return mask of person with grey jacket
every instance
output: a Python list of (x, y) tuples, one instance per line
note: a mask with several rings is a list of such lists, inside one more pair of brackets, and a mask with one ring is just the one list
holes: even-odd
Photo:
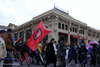
[(58, 54), (61, 59), (61, 63), (57, 66), (60, 67), (66, 67), (66, 63), (65, 58), (67, 48), (68, 49), (65, 45), (64, 41), (64, 37), (62, 36), (61, 36), (58, 42)]

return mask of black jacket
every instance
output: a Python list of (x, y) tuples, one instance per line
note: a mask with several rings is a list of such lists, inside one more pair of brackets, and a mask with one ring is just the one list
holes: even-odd
[(46, 56), (45, 58), (48, 62), (48, 59), (51, 63), (55, 61), (56, 57), (54, 49), (53, 44), (52, 42), (49, 42), (47, 46), (46, 52)]
[(25, 42), (22, 46), (22, 50), (23, 48), (22, 52), (25, 53), (29, 53), (29, 48), (27, 44), (27, 42)]
[(22, 47), (22, 43), (19, 43), (15, 44), (15, 50), (19, 52), (21, 52), (23, 50)]
[(83, 42), (81, 45), (81, 50), (80, 48), (81, 52), (82, 53), (87, 53), (88, 49), (87, 51), (86, 46)]

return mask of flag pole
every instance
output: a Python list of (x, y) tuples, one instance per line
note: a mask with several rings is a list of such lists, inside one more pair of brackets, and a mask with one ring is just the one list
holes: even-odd
[(54, 1), (54, 9), (55, 7), (55, 0)]

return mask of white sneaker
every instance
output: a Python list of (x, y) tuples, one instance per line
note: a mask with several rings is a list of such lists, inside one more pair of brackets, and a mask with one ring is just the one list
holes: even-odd
[(76, 66), (79, 66), (77, 63)]
[(68, 63), (68, 66), (70, 66), (70, 63)]

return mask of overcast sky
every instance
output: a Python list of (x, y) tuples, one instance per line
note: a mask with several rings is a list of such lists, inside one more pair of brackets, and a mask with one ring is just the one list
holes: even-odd
[(55, 1), (55, 5), (69, 12), (70, 15), (74, 18), (82, 22), (86, 23), (90, 26), (100, 30), (100, 23), (99, 25), (100, 21), (100, 0), (54, 0), (56, 1), (52, 0), (0, 0), (0, 25), (6, 25), (6, 26), (10, 23), (14, 23), (15, 25), (19, 25), (24, 23), (30, 20), (34, 17), (47, 11), (54, 8), (54, 3)]

